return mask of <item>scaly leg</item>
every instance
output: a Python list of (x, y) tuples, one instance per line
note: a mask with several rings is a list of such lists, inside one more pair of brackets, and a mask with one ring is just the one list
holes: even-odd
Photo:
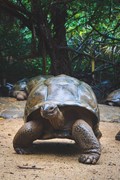
[(93, 131), (89, 124), (84, 121), (85, 120), (79, 119), (81, 120), (77, 120), (73, 125), (72, 132), (73, 137), (75, 141), (81, 149), (83, 153), (81, 155), (79, 159), (79, 163), (80, 162), (87, 164), (96, 164), (96, 163), (98, 160), (100, 156), (101, 152), (100, 144), (98, 140), (95, 136)]
[(39, 121), (30, 121), (26, 123), (18, 130), (18, 131), (13, 140), (13, 146), (15, 150), (18, 154), (29, 154), (31, 152), (31, 148), (33, 141), (34, 141), (40, 138), (41, 134), (42, 134), (42, 130), (43, 128)]

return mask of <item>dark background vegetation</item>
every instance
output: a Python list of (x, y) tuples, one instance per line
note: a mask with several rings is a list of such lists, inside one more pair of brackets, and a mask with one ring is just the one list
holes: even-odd
[(76, 77), (89, 83), (90, 84), (97, 84), (104, 80), (110, 80), (115, 88), (119, 87), (120, 81), (120, 2), (116, 0), (84, 0), (86, 1), (78, 0), (0, 0), (0, 84), (4, 84), (6, 82), (14, 83), (18, 80), (26, 77), (30, 77), (42, 74), (51, 74), (55, 75), (63, 73)]

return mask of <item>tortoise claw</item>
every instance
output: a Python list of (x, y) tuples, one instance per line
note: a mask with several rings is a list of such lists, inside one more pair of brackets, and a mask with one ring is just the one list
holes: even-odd
[(79, 159), (79, 162), (86, 164), (96, 164), (100, 156), (99, 154), (93, 153), (91, 154), (82, 154)]

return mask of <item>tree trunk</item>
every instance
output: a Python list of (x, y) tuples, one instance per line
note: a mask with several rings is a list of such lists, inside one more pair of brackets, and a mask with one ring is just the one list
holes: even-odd
[(57, 74), (61, 74), (62, 73), (70, 75), (71, 71), (71, 68), (68, 55), (68, 51), (66, 47), (67, 47), (66, 36), (66, 31), (65, 26), (67, 13), (67, 9), (65, 4), (59, 4), (58, 6), (57, 1), (57, 0), (56, 1), (56, 3), (52, 5), (52, 11), (51, 9), (52, 15), (52, 23), (53, 21), (55, 35), (54, 36), (54, 49), (57, 59)]
[[(70, 74), (71, 70), (68, 54), (66, 46), (67, 46), (66, 39), (65, 22), (66, 24), (66, 5), (61, 3), (65, 3), (64, 2), (58, 3), (61, 1), (57, 0), (53, 2), (49, 2), (48, 1), (49, 5), (47, 8), (47, 2), (45, 6), (43, 5), (43, 1), (39, 0), (31, 0), (31, 12), (29, 12), (25, 6), (20, 1), (21, 5), (20, 6), (16, 3), (13, 3), (7, 0), (3, 1), (4, 0), (1, 0), (1, 3), (0, 8), (4, 8), (4, 10), (21, 20), (21, 21), (25, 27), (26, 26), (32, 31), (33, 39), (33, 54), (36, 53), (35, 48), (38, 50), (38, 54), (42, 56), (43, 59), (43, 63), (46, 67), (46, 59), (47, 55), (49, 55), (51, 59), (52, 68), (51, 69), (51, 74), (55, 75), (63, 73), (66, 74)], [(48, 22), (48, 14), (49, 14), (51, 13), (53, 19), (51, 19), (51, 21), (54, 26), (53, 30)], [(52, 7), (51, 12), (50, 11), (49, 13), (50, 8), (49, 6), (51, 6)], [(44, 67), (44, 74), (45, 72), (45, 67)], [(36, 41), (37, 38), (39, 42)]]
[[(70, 75), (71, 69), (68, 56), (68, 52), (66, 46), (67, 46), (66, 37), (65, 23), (66, 21), (66, 6), (61, 4), (61, 5), (58, 6), (57, 3), (52, 6), (51, 10), (52, 18), (52, 22), (54, 26), (53, 32), (51, 34), (51, 29), (49, 25), (48, 27), (47, 17), (42, 8), (40, 1), (36, 0), (34, 1), (32, 1), (36, 4), (33, 5), (36, 7), (35, 20), (37, 23), (37, 32), (39, 43), (39, 48), (44, 62), (44, 66), (46, 64), (46, 60), (45, 55), (49, 55), (51, 59), (51, 63), (52, 65), (51, 70), (51, 74), (55, 75), (62, 74), (62, 73)], [(54, 36), (51, 35), (54, 34)]]

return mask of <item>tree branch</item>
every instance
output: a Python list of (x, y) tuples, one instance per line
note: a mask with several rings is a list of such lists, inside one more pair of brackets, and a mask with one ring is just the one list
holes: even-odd
[(57, 5), (62, 4), (66, 4), (74, 1), (72, 0), (56, 0), (51, 3), (53, 4), (59, 4)]
[(108, 36), (110, 35), (104, 34), (99, 31), (90, 23), (89, 24), (93, 29), (95, 31), (101, 36), (102, 36), (109, 39), (120, 41), (120, 39), (118, 38)]
[(13, 16), (14, 16), (23, 22), (23, 24), (27, 26), (27, 27), (31, 29), (32, 25), (31, 27), (32, 24), (30, 24), (30, 20), (29, 20), (31, 17), (31, 13), (26, 10), (21, 8), (15, 4), (12, 3), (7, 0), (0, 0), (0, 9), (3, 10)]

